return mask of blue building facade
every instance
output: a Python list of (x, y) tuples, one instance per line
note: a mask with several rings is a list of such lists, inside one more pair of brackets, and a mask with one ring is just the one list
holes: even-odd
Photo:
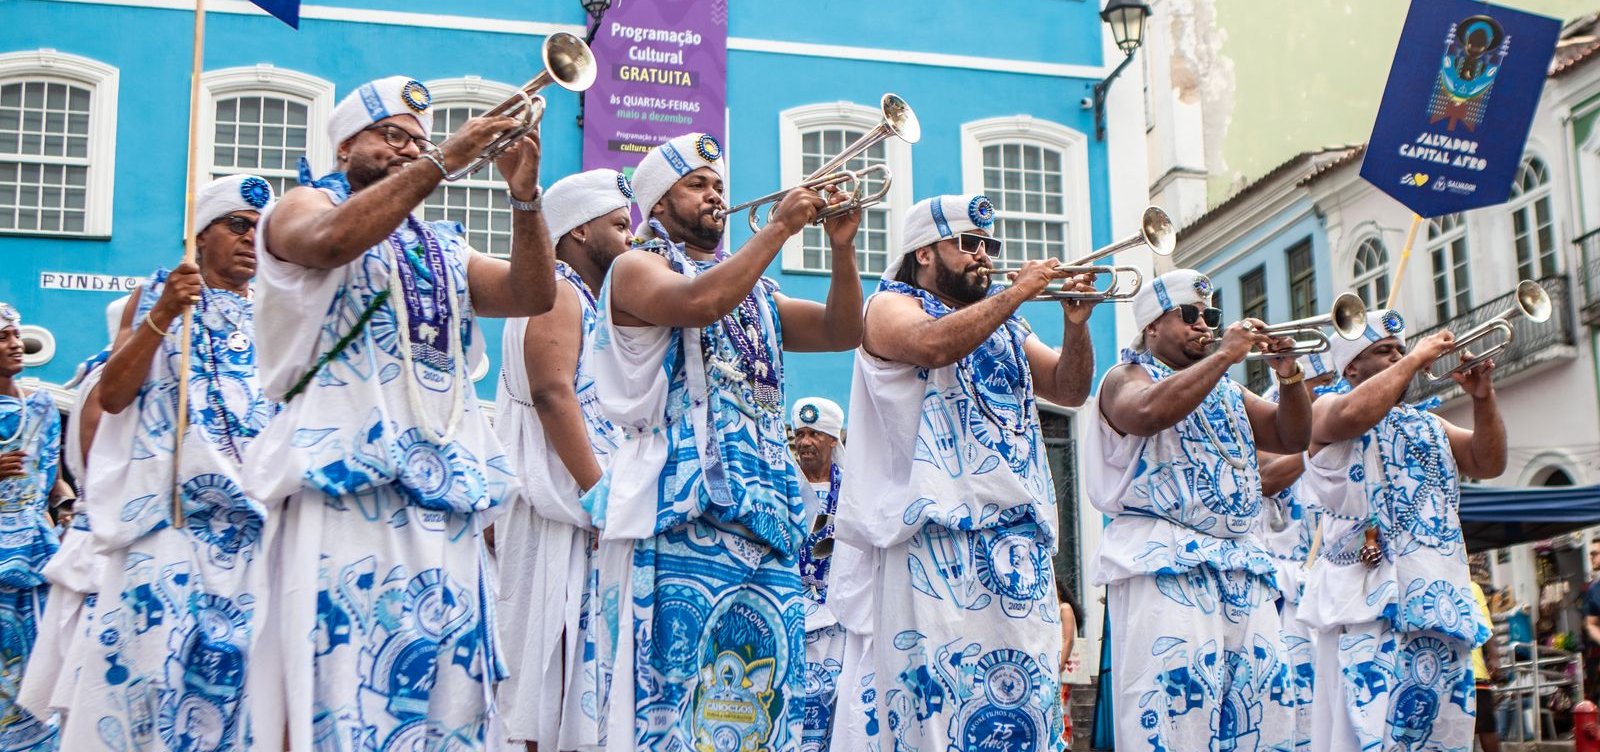
[[(911, 4), (828, 1), (803, 3), (738, 3), (729, 8), (728, 76), (730, 199), (739, 200), (784, 186), (875, 121), (878, 96), (892, 90), (912, 102), (923, 124), (923, 140), (914, 147), (885, 143), (866, 157), (888, 162), (898, 176), (891, 202), (868, 217), (861, 241), (864, 288), (872, 291), (885, 258), (896, 251), (901, 215), (916, 199), (937, 193), (984, 191), (997, 199), (1011, 257), (1078, 257), (1108, 238), (1108, 154), (1080, 100), (1104, 72), (1102, 23), (1093, 0), (993, 3), (981, 7), (949, 0)], [(105, 345), (104, 310), (132, 280), (180, 259), (191, 14), (169, 0), (0, 0), (0, 299), (12, 303), (53, 342), (28, 374), (50, 384), (67, 381), (76, 364)], [(534, 75), (543, 36), (558, 31), (583, 32), (585, 13), (578, 1), (524, 3), (505, 0), (336, 0), (336, 5), (305, 5), (301, 30), (293, 31), (242, 2), (212, 2), (208, 22), (198, 171), (203, 176), (256, 171), (281, 186), (292, 185), (295, 162), (304, 154), (319, 170), (331, 164), (334, 146), (322, 135), (325, 118), (339, 98), (364, 81), (401, 72), (429, 83), (435, 98), (438, 137)], [(492, 177), (450, 186), (431, 198), (427, 214), (463, 220), (480, 250), (496, 251), (508, 238), (509, 217)], [(581, 168), (577, 96), (554, 89), (543, 127), (545, 185)], [(792, 355), (786, 373), (791, 398), (813, 394), (847, 402), (852, 353)], [(802, 237), (769, 270), (789, 295), (820, 300), (827, 294), (826, 254), (808, 252)], [(1023, 311), (1046, 343), (1060, 343), (1061, 316), (1055, 305), (1039, 303)], [(1112, 312), (1102, 310), (1093, 321), (1102, 372), (1114, 351)], [(498, 368), (499, 321), (485, 321), (493, 374)], [(734, 248), (750, 236), (741, 220), (729, 224)], [(494, 379), (482, 378), (478, 394), (492, 400)]]

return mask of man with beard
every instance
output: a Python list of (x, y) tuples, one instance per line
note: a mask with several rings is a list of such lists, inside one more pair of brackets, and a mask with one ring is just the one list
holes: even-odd
[(1140, 334), (1103, 379), (1086, 436), (1086, 486), (1092, 504), (1112, 518), (1105, 529), (1095, 567), (1094, 585), (1108, 585), (1117, 749), (1233, 749), (1247, 752), (1288, 748), (1293, 734), (1292, 698), (1281, 690), (1289, 658), (1283, 654), (1273, 559), (1262, 547), (1262, 495), (1257, 450), (1293, 455), (1303, 451), (1310, 436), (1310, 405), (1300, 368), (1290, 355), (1270, 359), (1281, 391), (1277, 405), (1252, 395), (1226, 374), (1254, 350), (1278, 351), (1292, 346), (1292, 340), (1261, 334), (1262, 322), (1250, 318), (1227, 327), (1218, 343), (1213, 334), (1221, 313), (1211, 306), (1211, 281), (1196, 271), (1179, 269), (1159, 276), (1138, 292), (1131, 306)]
[(606, 475), (584, 500), (601, 537), (600, 566), (602, 602), (620, 609), (606, 618), (616, 626), (615, 665), (607, 742), (612, 749), (798, 749), (804, 660), (804, 610), (797, 554), (804, 537), (805, 505), (785, 443), (782, 350), (848, 350), (859, 342), (861, 291), (853, 243), (861, 212), (842, 213), (823, 224), (831, 247), (832, 281), (826, 305), (786, 297), (761, 275), (786, 240), (810, 224), (826, 203), (814, 190), (794, 189), (780, 201), (769, 222), (735, 254), (718, 251), (724, 229), (723, 164), (720, 144), (708, 134), (687, 134), (652, 148), (633, 174), (636, 202), (647, 222), (642, 243), (616, 260), (600, 294), (593, 356), (599, 401), (621, 438)]
[(1506, 469), (1506, 436), (1492, 384), (1493, 359), (1452, 377), (1473, 403), (1473, 429), (1464, 429), (1401, 401), (1412, 380), (1455, 346), (1451, 331), (1435, 332), (1406, 349), (1403, 321), (1395, 311), (1371, 312), (1363, 338), (1333, 341), (1330, 353), (1334, 368), (1347, 382), (1341, 393), (1323, 396), (1314, 407), (1315, 424), (1305, 477), (1306, 486), (1325, 507), (1323, 547), (1306, 583), (1301, 616), (1316, 632), (1317, 683), (1313, 721), (1313, 750), (1346, 751), (1379, 748), (1470, 749), (1474, 733), (1474, 677), (1470, 665), (1472, 648), (1488, 640), (1491, 632), (1476, 607), (1458, 510), (1460, 476), (1489, 480)]
[(485, 551), (479, 535), (487, 513), (511, 492), (515, 478), (474, 395), (470, 373), (484, 351), (475, 316), (528, 316), (546, 312), (554, 299), (553, 253), (538, 199), (539, 143), (529, 134), (496, 160), (513, 214), (510, 261), (483, 256), (466, 245), (463, 227), (453, 221), (423, 222), (413, 212), (448, 173), (475, 160), (494, 137), (514, 125), (512, 117), (471, 118), (438, 148), (425, 139), (432, 125), (429, 94), (419, 81), (397, 76), (364, 84), (341, 101), (327, 126), (337, 150), (337, 171), (317, 181), (301, 163), (303, 186), (292, 190), (261, 220), (258, 325), (263, 388), (286, 406), (249, 450), (247, 489), (267, 506), (274, 542), (268, 609), (272, 627), (261, 640), (252, 681), (255, 744), (264, 749), (419, 747), (445, 740), (458, 749), (482, 748), (493, 684), (504, 676), (495, 643)]
[(828, 602), (830, 564), (834, 550), (834, 520), (841, 488), (841, 464), (837, 461), (844, 420), (843, 410), (832, 400), (810, 396), (796, 402), (792, 412), (793, 451), (808, 489), (801, 494), (806, 498), (807, 535), (799, 551), (800, 576), (805, 593), (806, 665), (804, 684), (805, 707), (801, 751), (816, 752), (828, 749), (832, 731), (838, 680), (844, 653), (845, 633)]
[[(93, 614), (94, 640), (69, 654), (63, 672), (80, 680), (68, 705), (62, 745), (69, 750), (97, 746), (183, 750), (199, 739), (217, 749), (244, 749), (251, 734), (244, 690), (265, 582), (261, 538), (264, 510), (240, 490), (241, 455), (277, 410), (262, 392), (257, 374), (251, 281), (256, 271), (255, 228), (260, 215), (272, 202), (271, 186), (261, 177), (240, 175), (217, 179), (196, 191), (194, 218), (198, 262), (158, 271), (132, 295), (98, 385), (88, 395), (101, 412), (87, 464), (86, 502), (93, 525), (93, 552), (106, 555), (88, 592), (107, 595)], [(187, 382), (188, 429), (180, 437), (173, 430), (179, 384)], [(183, 318), (191, 305), (196, 309), (188, 341), (183, 340)], [(175, 477), (183, 516), (173, 514)], [(151, 726), (150, 713), (169, 720)]]
[(991, 234), (996, 213), (988, 197), (977, 195), (943, 195), (921, 201), (908, 210), (902, 254), (890, 263), (866, 310), (864, 336), (854, 367), (850, 423), (856, 450), (845, 470), (837, 525), (840, 542), (867, 554), (835, 562), (839, 582), (875, 582), (872, 592), (840, 610), (850, 641), (871, 644), (846, 654), (863, 658), (851, 677), (874, 673), (874, 704), (847, 712), (842, 741), (872, 735), (863, 727), (880, 722), (883, 749), (1061, 749), (1063, 737), (1059, 689), (1061, 635), (1053, 568), (1057, 520), (1054, 486), (1044, 455), (1036, 398), (1071, 407), (1084, 403), (1094, 371), (1088, 302), (1064, 301), (1062, 350), (1044, 344), (1015, 312), (1058, 279), (1075, 292), (1093, 292), (1089, 275), (1068, 275), (1055, 260), (1027, 262), (1007, 289), (990, 294), (989, 270), (1003, 243)]
[(0, 636), (0, 718), (4, 750), (50, 750), (56, 748), (57, 730), (48, 717), (36, 717), (17, 703), (23, 672), (34, 646), (49, 586), (40, 571), (60, 545), (46, 514), (50, 499), (57, 494), (61, 421), (54, 401), (45, 390), (24, 391), (17, 381), (23, 371), (25, 350), (20, 313), (9, 304), (0, 303)]
[[(1304, 454), (1279, 455), (1257, 449), (1264, 501), (1263, 547), (1274, 558), (1276, 582), (1281, 594), (1279, 609), (1287, 667), (1284, 690), (1293, 710), (1293, 750), (1309, 750), (1311, 743), (1311, 726), (1314, 679), (1314, 655), (1308, 628), (1298, 617), (1306, 571), (1321, 516), (1321, 508), (1305, 489), (1301, 478), (1304, 468)], [(1311, 353), (1298, 358), (1312, 401), (1331, 388), (1335, 377), (1327, 353)], [(1277, 403), (1280, 389), (1275, 385), (1263, 394), (1264, 399)]]
[(509, 740), (535, 750), (591, 749), (601, 744), (602, 692), (609, 678), (600, 674), (591, 628), (599, 624), (598, 601), (592, 590), (596, 539), (593, 522), (578, 499), (598, 482), (612, 446), (610, 427), (601, 416), (587, 353), (596, 323), (595, 294), (614, 260), (629, 249), (631, 185), (620, 172), (600, 168), (561, 179), (548, 190), (543, 205), (556, 252), (557, 299), (550, 313), (507, 320), (502, 341), (502, 372), (496, 400), (496, 429), (521, 480), (523, 493), (493, 529), (500, 579), (502, 632), (510, 674), (500, 689), (499, 702)]

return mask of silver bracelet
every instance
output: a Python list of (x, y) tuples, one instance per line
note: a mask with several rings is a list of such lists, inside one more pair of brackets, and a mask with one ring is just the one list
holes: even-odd
[(514, 210), (528, 212), (536, 212), (541, 211), (542, 205), (542, 187), (536, 186), (534, 195), (529, 201), (521, 201), (515, 198), (509, 189), (506, 192), (507, 204)]
[(435, 164), (441, 173), (441, 177), (448, 178), (449, 171), (445, 166), (440, 158), (434, 152), (423, 152), (421, 157)]

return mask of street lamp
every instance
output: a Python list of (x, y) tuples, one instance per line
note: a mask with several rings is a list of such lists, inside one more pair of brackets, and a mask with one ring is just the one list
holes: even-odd
[(1108, 0), (1107, 5), (1099, 15), (1110, 28), (1117, 47), (1125, 53), (1125, 58), (1106, 79), (1095, 84), (1093, 88), (1093, 102), (1097, 140), (1105, 140), (1105, 99), (1111, 84), (1132, 60), (1135, 52), (1142, 44), (1147, 18), (1152, 12), (1148, 4), (1139, 0)]
[[(581, 5), (589, 17), (585, 39), (585, 43), (592, 43), (598, 31), (603, 14), (611, 8), (614, 0), (580, 0)], [(582, 128), (586, 103), (585, 92), (581, 91), (578, 94), (578, 113), (576, 119), (578, 127)]]

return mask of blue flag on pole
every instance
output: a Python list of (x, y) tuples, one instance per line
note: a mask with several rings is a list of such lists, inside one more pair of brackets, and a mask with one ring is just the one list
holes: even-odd
[(293, 28), (298, 29), (300, 10), (300, 0), (251, 0), (252, 3)]
[(1476, 0), (1413, 0), (1402, 31), (1360, 175), (1424, 218), (1501, 203), (1507, 200), (1560, 32), (1560, 21)]

